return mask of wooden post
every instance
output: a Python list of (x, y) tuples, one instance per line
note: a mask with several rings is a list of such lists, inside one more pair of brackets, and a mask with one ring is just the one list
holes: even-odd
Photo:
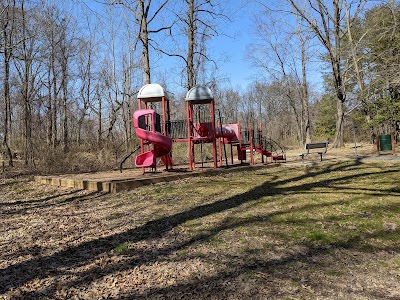
[(391, 135), (392, 152), (392, 155), (395, 155), (395, 136), (393, 132)]
[(377, 149), (376, 147), (377, 151), (377, 155), (380, 155), (380, 147), (379, 134), (377, 137), (376, 145)]

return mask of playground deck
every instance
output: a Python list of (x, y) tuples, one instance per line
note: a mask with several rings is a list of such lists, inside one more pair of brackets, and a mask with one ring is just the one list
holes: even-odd
[[(160, 166), (157, 172), (148, 172), (143, 175), (140, 168), (126, 169), (121, 173), (119, 170), (89, 173), (73, 174), (69, 174), (54, 176), (36, 176), (34, 181), (45, 184), (83, 189), (101, 192), (108, 192), (115, 193), (121, 191), (134, 189), (141, 186), (163, 182), (168, 182), (191, 177), (202, 176), (214, 176), (234, 172), (240, 172), (248, 170), (255, 170), (261, 168), (270, 168), (280, 166), (306, 165), (309, 164), (319, 163), (319, 158), (309, 158), (303, 164), (298, 156), (302, 149), (288, 150), (289, 154), (287, 163), (272, 163), (262, 164), (259, 162), (253, 166), (246, 164), (240, 165), (238, 164), (227, 167), (222, 167), (214, 169), (211, 162), (205, 163), (204, 168), (198, 167), (191, 171), (187, 170), (187, 165), (182, 165), (174, 166), (174, 169), (167, 172), (163, 170), (164, 166)], [(400, 155), (383, 155), (377, 156), (375, 146), (370, 144), (360, 145), (358, 151), (358, 158), (354, 154), (354, 149), (351, 144), (344, 148), (338, 149), (330, 149), (328, 153), (324, 156), (324, 161), (358, 159), (365, 160), (392, 160), (396, 161), (400, 160)]]
[(142, 174), (141, 169), (134, 169), (124, 170), (121, 174), (120, 170), (90, 173), (60, 175), (56, 176), (35, 176), (35, 181), (44, 184), (90, 190), (91, 191), (115, 193), (121, 191), (134, 189), (141, 186), (163, 182), (169, 182), (190, 177), (203, 176), (214, 176), (234, 172), (241, 172), (247, 170), (253, 170), (261, 168), (278, 166), (280, 164), (272, 164), (251, 166), (247, 164), (228, 167), (222, 167), (214, 170), (210, 164), (206, 164), (203, 168), (198, 168), (193, 171), (189, 171), (176, 165), (173, 170), (167, 171), (158, 171), (154, 173), (150, 172)]

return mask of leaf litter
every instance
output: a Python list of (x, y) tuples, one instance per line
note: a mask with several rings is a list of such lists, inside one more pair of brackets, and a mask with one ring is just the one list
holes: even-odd
[[(357, 165), (350, 162), (323, 163), (314, 168), (311, 175), (305, 167), (264, 170), (206, 178), (192, 178), (172, 183), (146, 187), (114, 195), (40, 185), (24, 179), (0, 180), (1, 217), (0, 222), (0, 299), (264, 299), (400, 299), (400, 251), (399, 230), (400, 196), (398, 192), (400, 167), (391, 164), (373, 163)], [(380, 172), (386, 176), (375, 182)], [(380, 201), (381, 206), (376, 207), (376, 201)]]

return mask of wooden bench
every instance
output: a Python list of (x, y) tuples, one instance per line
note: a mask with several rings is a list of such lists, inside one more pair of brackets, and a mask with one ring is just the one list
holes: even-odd
[(320, 142), (316, 143), (309, 143), (305, 144), (305, 149), (307, 152), (300, 154), (301, 158), (302, 158), (302, 162), (304, 162), (304, 156), (311, 154), (318, 154), (320, 155), (320, 159), (322, 162), (322, 155), (326, 153), (327, 152), (328, 142)]

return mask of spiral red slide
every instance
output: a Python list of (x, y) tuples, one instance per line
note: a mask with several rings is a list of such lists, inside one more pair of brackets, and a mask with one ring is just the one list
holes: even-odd
[[(172, 147), (172, 139), (162, 134), (155, 131), (155, 111), (147, 109), (148, 110), (139, 110), (134, 113), (133, 117), (134, 125), (137, 137), (150, 143), (154, 144), (153, 150), (148, 151), (141, 154), (136, 157), (135, 162), (136, 167), (156, 167), (156, 158), (166, 156), (171, 151)], [(146, 115), (150, 115), (153, 117), (151, 119), (153, 132), (145, 129), (139, 127), (139, 118)], [(164, 158), (162, 160), (164, 163), (168, 160)], [(170, 157), (168, 161), (170, 162)]]

